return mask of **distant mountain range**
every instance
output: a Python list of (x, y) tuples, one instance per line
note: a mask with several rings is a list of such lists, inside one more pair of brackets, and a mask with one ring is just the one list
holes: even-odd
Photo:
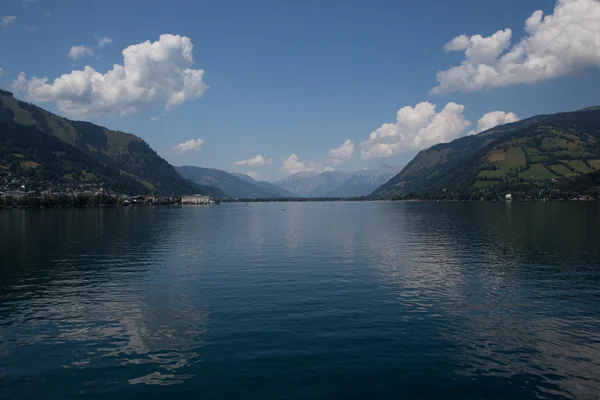
[(561, 189), (592, 187), (600, 180), (600, 106), (589, 107), (580, 111), (538, 116), (496, 127), (476, 135), (468, 136), (421, 151), (405, 168), (385, 165), (376, 170), (312, 172), (301, 172), (272, 183), (255, 180), (249, 176), (213, 169), (187, 166), (173, 167), (137, 136), (113, 130), (87, 122), (70, 120), (56, 115), (32, 104), (17, 100), (11, 92), (0, 90), (0, 177), (5, 186), (14, 185), (15, 178), (30, 182), (42, 182), (48, 187), (73, 189), (99, 187), (122, 193), (152, 193), (170, 195), (200, 193), (218, 197), (266, 199), (270, 198), (363, 197), (390, 199), (419, 197), (424, 198), (454, 195), (461, 198), (477, 198), (506, 191), (533, 192), (550, 188)]
[(371, 197), (384, 199), (408, 197), (434, 197), (443, 194), (469, 195), (475, 198), (506, 191), (537, 192), (541, 189), (579, 187), (586, 182), (593, 182), (598, 179), (587, 175), (600, 175), (600, 107), (589, 107), (580, 111), (537, 116), (517, 122), (496, 127), (476, 135), (460, 138), (449, 143), (439, 144), (421, 152), (397, 175), (374, 192)]
[(299, 197), (306, 197), (310, 198), (323, 197), (339, 197), (343, 198), (367, 196), (398, 173), (402, 169), (400, 166), (382, 165), (378, 170), (361, 170), (352, 172), (330, 171), (321, 173), (313, 172), (300, 172), (278, 181), (273, 183)]
[(9, 173), (15, 176), (24, 176), (28, 179), (50, 182), (55, 186), (68, 185), (94, 185), (121, 192), (169, 194), (177, 195), (202, 191), (202, 189), (191, 184), (181, 177), (169, 163), (162, 158), (146, 143), (135, 135), (112, 130), (88, 122), (74, 121), (58, 116), (32, 104), (17, 100), (11, 92), (0, 90), (0, 174)]
[(244, 199), (254, 198), (259, 199), (303, 197), (309, 198), (324, 197), (339, 197), (344, 198), (365, 196), (371, 193), (382, 184), (398, 173), (401, 167), (385, 165), (376, 170), (362, 170), (348, 173), (339, 171), (333, 171), (320, 173), (314, 172), (301, 172), (272, 183), (256, 180), (249, 176), (236, 173), (230, 173), (217, 169), (189, 166), (175, 167), (178, 173), (187, 180), (204, 187), (214, 187), (225, 193), (228, 197)]
[(232, 174), (218, 169), (206, 168), (191, 166), (183, 166), (179, 167), (175, 167), (178, 173), (186, 179), (200, 185), (216, 187), (223, 192), (229, 197), (234, 198), (246, 199), (251, 198), (261, 199), (270, 198), (294, 197), (293, 194), (281, 188), (267, 182), (257, 181), (248, 176), (237, 174)]
[(274, 184), (269, 182), (256, 180), (253, 178), (247, 175), (237, 173), (233, 173), (234, 176), (238, 177), (267, 191), (267, 195), (268, 194), (272, 193), (277, 195), (277, 197), (286, 198), (292, 198), (297, 196), (290, 192)]

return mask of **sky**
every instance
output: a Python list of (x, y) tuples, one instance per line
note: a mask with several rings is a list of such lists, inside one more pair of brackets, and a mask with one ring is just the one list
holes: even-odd
[(409, 1), (399, 0), (208, 1), (106, 0), (3, 0), (0, 6), (0, 87), (15, 92), (15, 96), (72, 119), (85, 120), (140, 136), (171, 164), (217, 168), (272, 181), (300, 171), (376, 169), (383, 164), (406, 165), (420, 150), (505, 123), (535, 115), (574, 110), (600, 103), (600, 0)]

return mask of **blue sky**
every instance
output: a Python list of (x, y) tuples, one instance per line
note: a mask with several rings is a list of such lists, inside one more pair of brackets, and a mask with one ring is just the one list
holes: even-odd
[[(406, 163), (423, 147), (478, 131), (478, 120), (492, 111), (480, 127), (538, 114), (572, 110), (598, 103), (600, 53), (597, 34), (600, 30), (600, 4), (594, 0), (509, 0), (495, 2), (477, 0), (437, 1), (147, 1), (5, 0), (0, 7), (0, 69), (0, 86), (51, 111), (76, 119), (83, 119), (139, 135), (172, 164), (212, 167), (237, 172), (256, 171), (262, 180), (273, 180), (303, 169), (321, 170), (334, 167), (343, 171)], [(154, 41), (167, 56), (151, 68), (140, 69), (143, 80), (130, 87), (127, 78), (119, 82), (128, 93), (111, 98), (110, 89), (85, 80), (90, 77), (70, 75), (61, 85), (53, 85), (54, 78), (90, 67), (100, 75), (124, 63), (124, 48)], [(531, 68), (525, 61), (507, 65), (501, 55), (512, 52), (547, 66)], [(446, 78), (438, 94), (431, 91), (439, 84), (436, 73), (467, 64)], [(177, 80), (183, 70), (204, 70), (189, 79), (195, 86)], [(131, 59), (148, 60), (151, 47), (140, 46)], [(469, 65), (492, 66), (498, 74), (473, 73)], [(531, 19), (526, 32), (526, 21), (538, 9), (554, 20)], [(152, 96), (135, 91), (141, 87), (156, 89)], [(193, 64), (182, 54), (193, 45)], [(32, 85), (32, 78), (49, 77), (45, 84)], [(396, 121), (398, 109), (411, 106), (402, 113), (406, 120)], [(261, 154), (264, 160), (235, 165)], [(521, 39), (529, 39), (523, 50), (514, 50)], [(21, 86), (13, 81), (24, 71)], [(75, 87), (91, 91), (82, 97)], [(583, 14), (587, 21), (574, 27)], [(589, 48), (577, 48), (576, 43), (586, 43)], [(111, 39), (100, 47), (99, 38)], [(162, 34), (177, 35), (163, 41)], [(330, 154), (345, 142), (349, 144)]]

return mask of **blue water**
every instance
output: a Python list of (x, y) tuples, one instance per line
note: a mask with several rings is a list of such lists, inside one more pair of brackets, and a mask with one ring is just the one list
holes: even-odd
[(277, 203), (176, 207), (104, 208), (76, 210), (0, 210), (0, 399), (156, 399), (173, 398), (225, 399), (385, 399), (394, 398), (469, 399), (600, 398), (600, 203), (594, 202), (462, 203)]

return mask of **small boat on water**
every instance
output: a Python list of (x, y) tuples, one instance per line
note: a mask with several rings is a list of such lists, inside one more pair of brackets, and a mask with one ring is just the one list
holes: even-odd
[(508, 193), (510, 194), (506, 194), (505, 197), (505, 201), (510, 201), (514, 200), (512, 198), (512, 194)]

